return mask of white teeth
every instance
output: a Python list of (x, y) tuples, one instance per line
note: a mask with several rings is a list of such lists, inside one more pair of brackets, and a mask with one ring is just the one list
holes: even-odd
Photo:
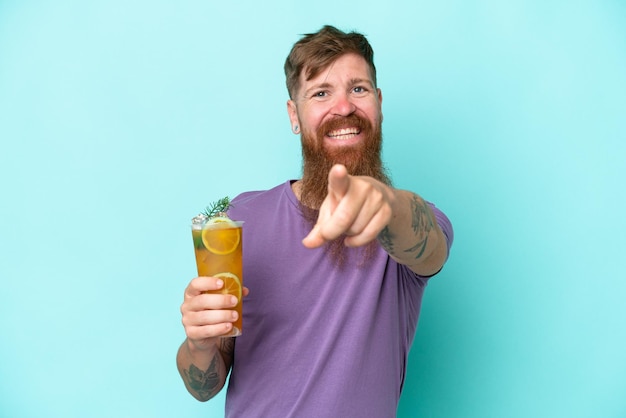
[(328, 135), (330, 137), (336, 137), (350, 135), (350, 136), (355, 135), (359, 133), (359, 130), (355, 128), (345, 128), (339, 130), (330, 132)]

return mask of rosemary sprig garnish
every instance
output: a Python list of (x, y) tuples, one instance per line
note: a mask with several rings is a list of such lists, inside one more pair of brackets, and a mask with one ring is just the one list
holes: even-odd
[(204, 212), (201, 213), (208, 217), (206, 218), (211, 218), (217, 216), (221, 213), (226, 213), (231, 206), (230, 199), (227, 195), (226, 197), (220, 199), (208, 206), (206, 208)]

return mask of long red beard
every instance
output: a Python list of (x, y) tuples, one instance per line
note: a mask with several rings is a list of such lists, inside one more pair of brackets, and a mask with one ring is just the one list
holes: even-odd
[[(318, 210), (328, 191), (328, 173), (334, 164), (343, 164), (350, 175), (370, 176), (390, 186), (391, 182), (382, 163), (381, 156), (382, 139), (380, 123), (375, 129), (369, 121), (353, 114), (347, 117), (336, 118), (326, 122), (319, 127), (315, 139), (303, 131), (302, 135), (303, 173), (301, 191), (301, 201), (305, 206)], [(355, 126), (359, 128), (365, 137), (364, 141), (354, 146), (328, 148), (324, 147), (324, 133), (347, 126)]]
[[(303, 170), (301, 189), (301, 209), (306, 220), (313, 226), (317, 219), (320, 207), (328, 193), (328, 174), (334, 164), (343, 164), (350, 175), (371, 177), (391, 186), (391, 181), (386, 172), (381, 159), (382, 136), (380, 123), (375, 127), (367, 120), (353, 114), (347, 117), (336, 118), (326, 122), (319, 127), (314, 137), (303, 132), (302, 136)], [(348, 126), (359, 128), (365, 137), (364, 141), (354, 146), (328, 148), (324, 146), (324, 139), (325, 133)], [(344, 236), (327, 244), (327, 248), (332, 258), (338, 265), (342, 265), (345, 260), (345, 247), (343, 243)], [(362, 262), (365, 263), (371, 259), (376, 247), (376, 241), (365, 247)]]

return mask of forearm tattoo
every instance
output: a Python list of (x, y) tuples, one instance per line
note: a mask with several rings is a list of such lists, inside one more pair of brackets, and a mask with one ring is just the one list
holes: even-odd
[(394, 254), (394, 250), (393, 237), (390, 231), (388, 226), (384, 226), (386, 227), (379, 233), (378, 239), (380, 243), (385, 251), (392, 255)]
[(412, 224), (412, 228), (418, 241), (415, 245), (405, 250), (406, 253), (416, 253), (415, 258), (416, 260), (422, 257), (427, 245), (429, 234), (435, 225), (430, 211), (426, 202), (414, 195), (411, 202)]
[[(411, 201), (411, 227), (417, 241), (414, 245), (403, 250), (404, 253), (411, 254), (415, 254), (414, 257), (417, 260), (422, 257), (427, 246), (429, 234), (434, 227), (434, 221), (431, 212), (428, 207), (428, 204), (418, 197), (414, 195)], [(397, 256), (396, 252), (395, 237), (391, 232), (387, 225), (379, 234), (378, 239), (383, 248), (387, 252), (391, 255)]]
[(233, 358), (234, 346), (234, 338), (222, 338), (219, 343), (219, 350), (226, 365), (225, 371), (221, 366), (222, 360), (218, 353), (214, 356), (207, 370), (203, 371), (199, 369), (196, 365), (191, 364), (188, 370), (184, 370), (185, 379), (190, 389), (194, 391), (200, 399), (209, 399), (217, 394), (221, 388), (220, 383), (225, 380), (225, 376), (220, 376), (220, 373), (228, 373)]
[(218, 355), (216, 354), (213, 358), (207, 370), (203, 371), (193, 364), (191, 364), (188, 370), (184, 370), (185, 378), (190, 389), (194, 391), (201, 399), (208, 399), (215, 395), (218, 384), (220, 380), (217, 368)]

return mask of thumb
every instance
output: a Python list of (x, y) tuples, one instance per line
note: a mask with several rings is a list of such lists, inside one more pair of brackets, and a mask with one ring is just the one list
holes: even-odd
[(346, 167), (340, 164), (335, 164), (331, 169), (329, 173), (328, 180), (328, 187), (329, 195), (333, 196), (335, 199), (339, 200), (345, 196), (349, 188), (350, 180)]
[(325, 240), (321, 234), (319, 224), (316, 224), (310, 232), (302, 241), (303, 245), (308, 248), (316, 248), (324, 244)]

